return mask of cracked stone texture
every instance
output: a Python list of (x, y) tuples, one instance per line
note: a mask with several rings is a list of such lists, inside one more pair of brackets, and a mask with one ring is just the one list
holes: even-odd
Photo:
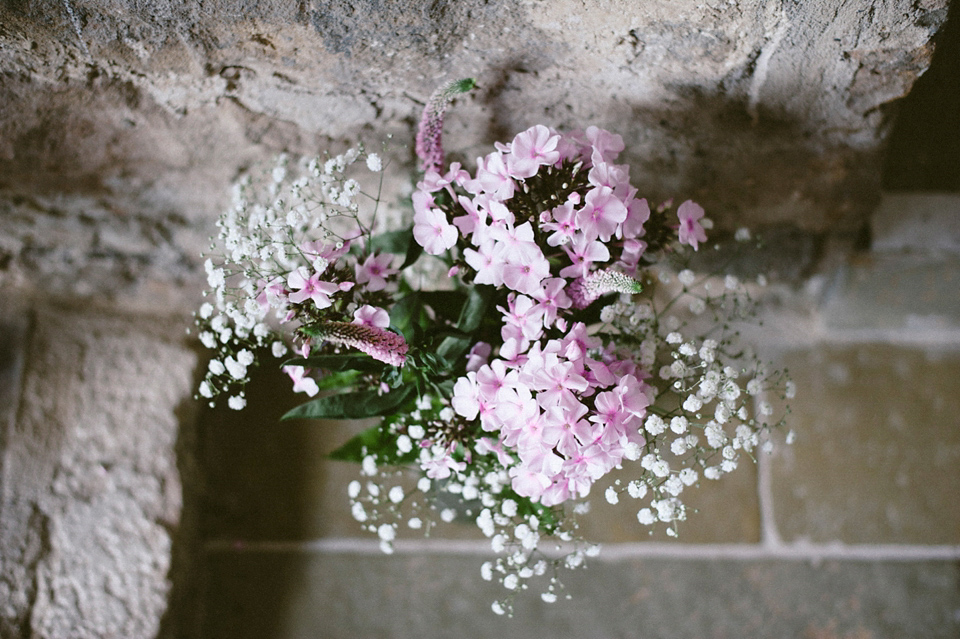
[(189, 400), (196, 355), (179, 342), (182, 328), (162, 321), (134, 327), (128, 318), (93, 313), (79, 314), (62, 309), (41, 309), (30, 317), (23, 306), (20, 313), (5, 320), (5, 325), (20, 328), (2, 334), (3, 352), (19, 351), (23, 375), (6, 374), (16, 368), (16, 358), (4, 358), (3, 396), (19, 397), (16, 418), (7, 420), (0, 502), (0, 636), (47, 638), (76, 637), (154, 637), (167, 603), (172, 536), (180, 517), (181, 489), (174, 447), (178, 434), (177, 410)]
[(543, 122), (561, 129), (599, 125), (624, 135), (634, 183), (651, 199), (696, 197), (722, 225), (788, 224), (810, 231), (856, 229), (878, 199), (880, 152), (897, 104), (931, 62), (933, 36), (946, 18), (948, 0), (890, 0), (875, 3), (688, 0), (577, 2), (571, 0), (390, 2), (380, 1), (181, 3), (168, 0), (12, 0), (0, 10), (0, 282), (26, 288), (39, 286), (73, 297), (109, 295), (131, 308), (192, 308), (201, 278), (198, 256), (226, 199), (228, 185), (241, 169), (281, 151), (312, 154), (338, 140), (377, 140), (392, 132), (394, 166), (412, 168), (412, 133), (423, 102), (443, 79), (475, 75), (480, 88), (461, 100), (448, 118), (445, 137), (449, 158), (469, 161), (527, 126)]

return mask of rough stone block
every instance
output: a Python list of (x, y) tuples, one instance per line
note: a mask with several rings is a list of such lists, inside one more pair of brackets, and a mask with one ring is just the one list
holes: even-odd
[(177, 409), (189, 399), (195, 355), (181, 344), (182, 327), (156, 320), (133, 322), (128, 318), (49, 309), (39, 311), (29, 344), (17, 420), (6, 441), (2, 489), (0, 539), (0, 600), (7, 603), (3, 610), (4, 636), (58, 637), (155, 637), (166, 606), (172, 530), (178, 525), (181, 496), (175, 446), (178, 430)]
[(855, 258), (848, 266), (841, 268), (822, 308), (822, 316), (827, 329), (886, 329), (905, 330), (911, 335), (930, 330), (956, 329), (960, 324), (960, 260), (956, 258), (934, 259), (926, 256), (906, 255), (865, 254)]
[(797, 384), (797, 396), (791, 403), (790, 423), (797, 435), (794, 445), (780, 448), (772, 468), (773, 507), (779, 532), (785, 541), (840, 542), (851, 544), (960, 544), (960, 430), (957, 426), (960, 413), (960, 352), (932, 348), (928, 350), (879, 344), (823, 345), (785, 355), (784, 362)]
[(949, 638), (960, 632), (960, 574), (954, 562), (850, 562), (828, 561), (815, 565), (801, 561), (644, 559), (609, 563), (595, 561), (583, 569), (563, 574), (570, 600), (545, 605), (532, 589), (519, 595), (514, 618), (496, 617), (489, 608), (492, 600), (505, 594), (501, 584), (481, 580), (478, 567), (484, 558), (449, 555), (395, 555), (391, 557), (297, 553), (226, 553), (210, 555), (208, 603), (200, 636), (206, 639), (277, 639), (370, 637), (555, 638), (657, 637), (662, 639), (739, 637), (768, 638), (796, 637)]
[(871, 218), (871, 249), (875, 252), (909, 252), (917, 254), (960, 254), (960, 196), (950, 193), (907, 193), (885, 193), (877, 210)]

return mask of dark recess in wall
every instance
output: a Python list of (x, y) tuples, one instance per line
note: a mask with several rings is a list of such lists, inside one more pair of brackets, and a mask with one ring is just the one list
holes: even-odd
[(921, 191), (960, 191), (960, 0), (952, 0), (947, 20), (935, 38), (935, 50), (931, 65), (927, 72), (918, 79), (909, 95), (903, 99), (887, 148), (882, 178), (883, 189), (890, 191), (916, 190)]

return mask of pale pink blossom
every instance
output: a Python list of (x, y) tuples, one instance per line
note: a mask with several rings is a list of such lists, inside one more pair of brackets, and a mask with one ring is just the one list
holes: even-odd
[(542, 165), (554, 165), (560, 160), (560, 154), (556, 149), (560, 136), (542, 125), (536, 125), (529, 129), (516, 135), (511, 144), (511, 153), (507, 157), (507, 164), (510, 175), (516, 178), (522, 179), (534, 176)]
[(388, 328), (390, 324), (390, 318), (388, 312), (381, 308), (368, 305), (363, 305), (354, 312), (354, 319), (353, 323), (384, 329)]
[(677, 213), (680, 223), (678, 234), (680, 243), (688, 244), (696, 250), (698, 249), (698, 243), (706, 241), (706, 234), (699, 221), (705, 214), (704, 209), (692, 201), (688, 200), (679, 206)]
[(374, 253), (368, 256), (362, 264), (358, 263), (355, 268), (356, 280), (356, 284), (366, 284), (366, 289), (371, 292), (378, 291), (385, 289), (387, 285), (387, 278), (397, 274), (398, 270), (391, 267), (395, 257), (391, 254), (385, 253), (378, 255)]
[(333, 305), (330, 296), (342, 290), (348, 290), (335, 283), (320, 280), (321, 275), (317, 273), (310, 274), (309, 270), (305, 267), (300, 267), (289, 274), (287, 278), (287, 285), (291, 291), (287, 298), (293, 303), (301, 303), (309, 299), (313, 301), (317, 308), (322, 309)]
[(293, 391), (306, 393), (308, 396), (313, 397), (320, 391), (317, 382), (312, 378), (307, 376), (309, 371), (302, 366), (285, 366), (281, 369), (290, 377), (293, 382)]
[(438, 255), (449, 249), (455, 245), (458, 237), (458, 232), (455, 226), (449, 223), (443, 211), (434, 208), (418, 212), (414, 216), (414, 223), (413, 232), (415, 240), (421, 245), (428, 254)]

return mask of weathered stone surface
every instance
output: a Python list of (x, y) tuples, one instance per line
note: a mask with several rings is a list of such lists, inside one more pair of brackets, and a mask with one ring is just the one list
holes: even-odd
[(171, 533), (178, 523), (181, 496), (174, 446), (177, 436), (177, 408), (190, 397), (195, 355), (177, 342), (178, 325), (161, 322), (137, 325), (124, 318), (95, 314), (80, 314), (58, 309), (41, 309), (30, 340), (18, 417), (6, 440), (0, 509), (0, 601), (5, 601), (1, 619), (3, 636), (58, 637), (154, 637), (167, 602)]
[(871, 251), (879, 253), (905, 253), (935, 257), (960, 254), (960, 196), (952, 193), (912, 193), (886, 193), (871, 218)]
[(779, 533), (785, 541), (840, 542), (851, 544), (960, 544), (960, 432), (957, 428), (957, 416), (960, 412), (960, 354), (937, 347), (927, 350), (878, 344), (820, 346), (788, 354), (784, 360), (800, 391), (791, 404), (790, 425), (798, 435), (794, 445), (779, 447), (772, 471), (773, 508)]
[(623, 134), (635, 184), (651, 199), (695, 197), (724, 225), (786, 223), (812, 230), (858, 228), (875, 202), (885, 118), (930, 62), (931, 38), (945, 19), (947, 0), (893, 0), (868, 7), (837, 1), (812, 3), (663, 1), (642, 3), (612, 0), (585, 6), (578, 2), (438, 2), (412, 6), (407, 2), (243, 3), (108, 2), (104, 0), (19, 0), (0, 10), (0, 197), (7, 208), (0, 263), (5, 278), (25, 286), (44, 284), (50, 271), (77, 270), (78, 279), (52, 278), (62, 293), (78, 296), (109, 291), (148, 304), (158, 288), (198, 285), (197, 254), (226, 200), (226, 187), (239, 170), (280, 150), (311, 154), (340, 138), (376, 140), (395, 133), (397, 168), (411, 168), (411, 134), (422, 103), (443, 78), (476, 76), (480, 87), (449, 115), (445, 140), (453, 158), (470, 159), (539, 121), (562, 129), (601, 125)]
[(897, 329), (916, 336), (921, 336), (927, 331), (960, 327), (960, 298), (956, 295), (960, 282), (960, 259), (955, 257), (933, 258), (923, 255), (892, 255), (867, 253), (855, 256), (836, 271), (821, 310), (824, 322), (830, 329)]
[(900, 637), (949, 638), (960, 632), (960, 595), (957, 565), (949, 562), (824, 562), (816, 566), (801, 561), (633, 560), (614, 563), (592, 562), (586, 569), (564, 573), (564, 582), (573, 600), (544, 605), (534, 590), (520, 594), (514, 619), (496, 617), (489, 609), (491, 600), (504, 596), (503, 586), (479, 579), (481, 557), (410, 555), (387, 557), (298, 553), (219, 553), (209, 556), (209, 607), (198, 637), (213, 639), (340, 637), (514, 637), (599, 638), (614, 637), (703, 638), (862, 637), (895, 639)]

